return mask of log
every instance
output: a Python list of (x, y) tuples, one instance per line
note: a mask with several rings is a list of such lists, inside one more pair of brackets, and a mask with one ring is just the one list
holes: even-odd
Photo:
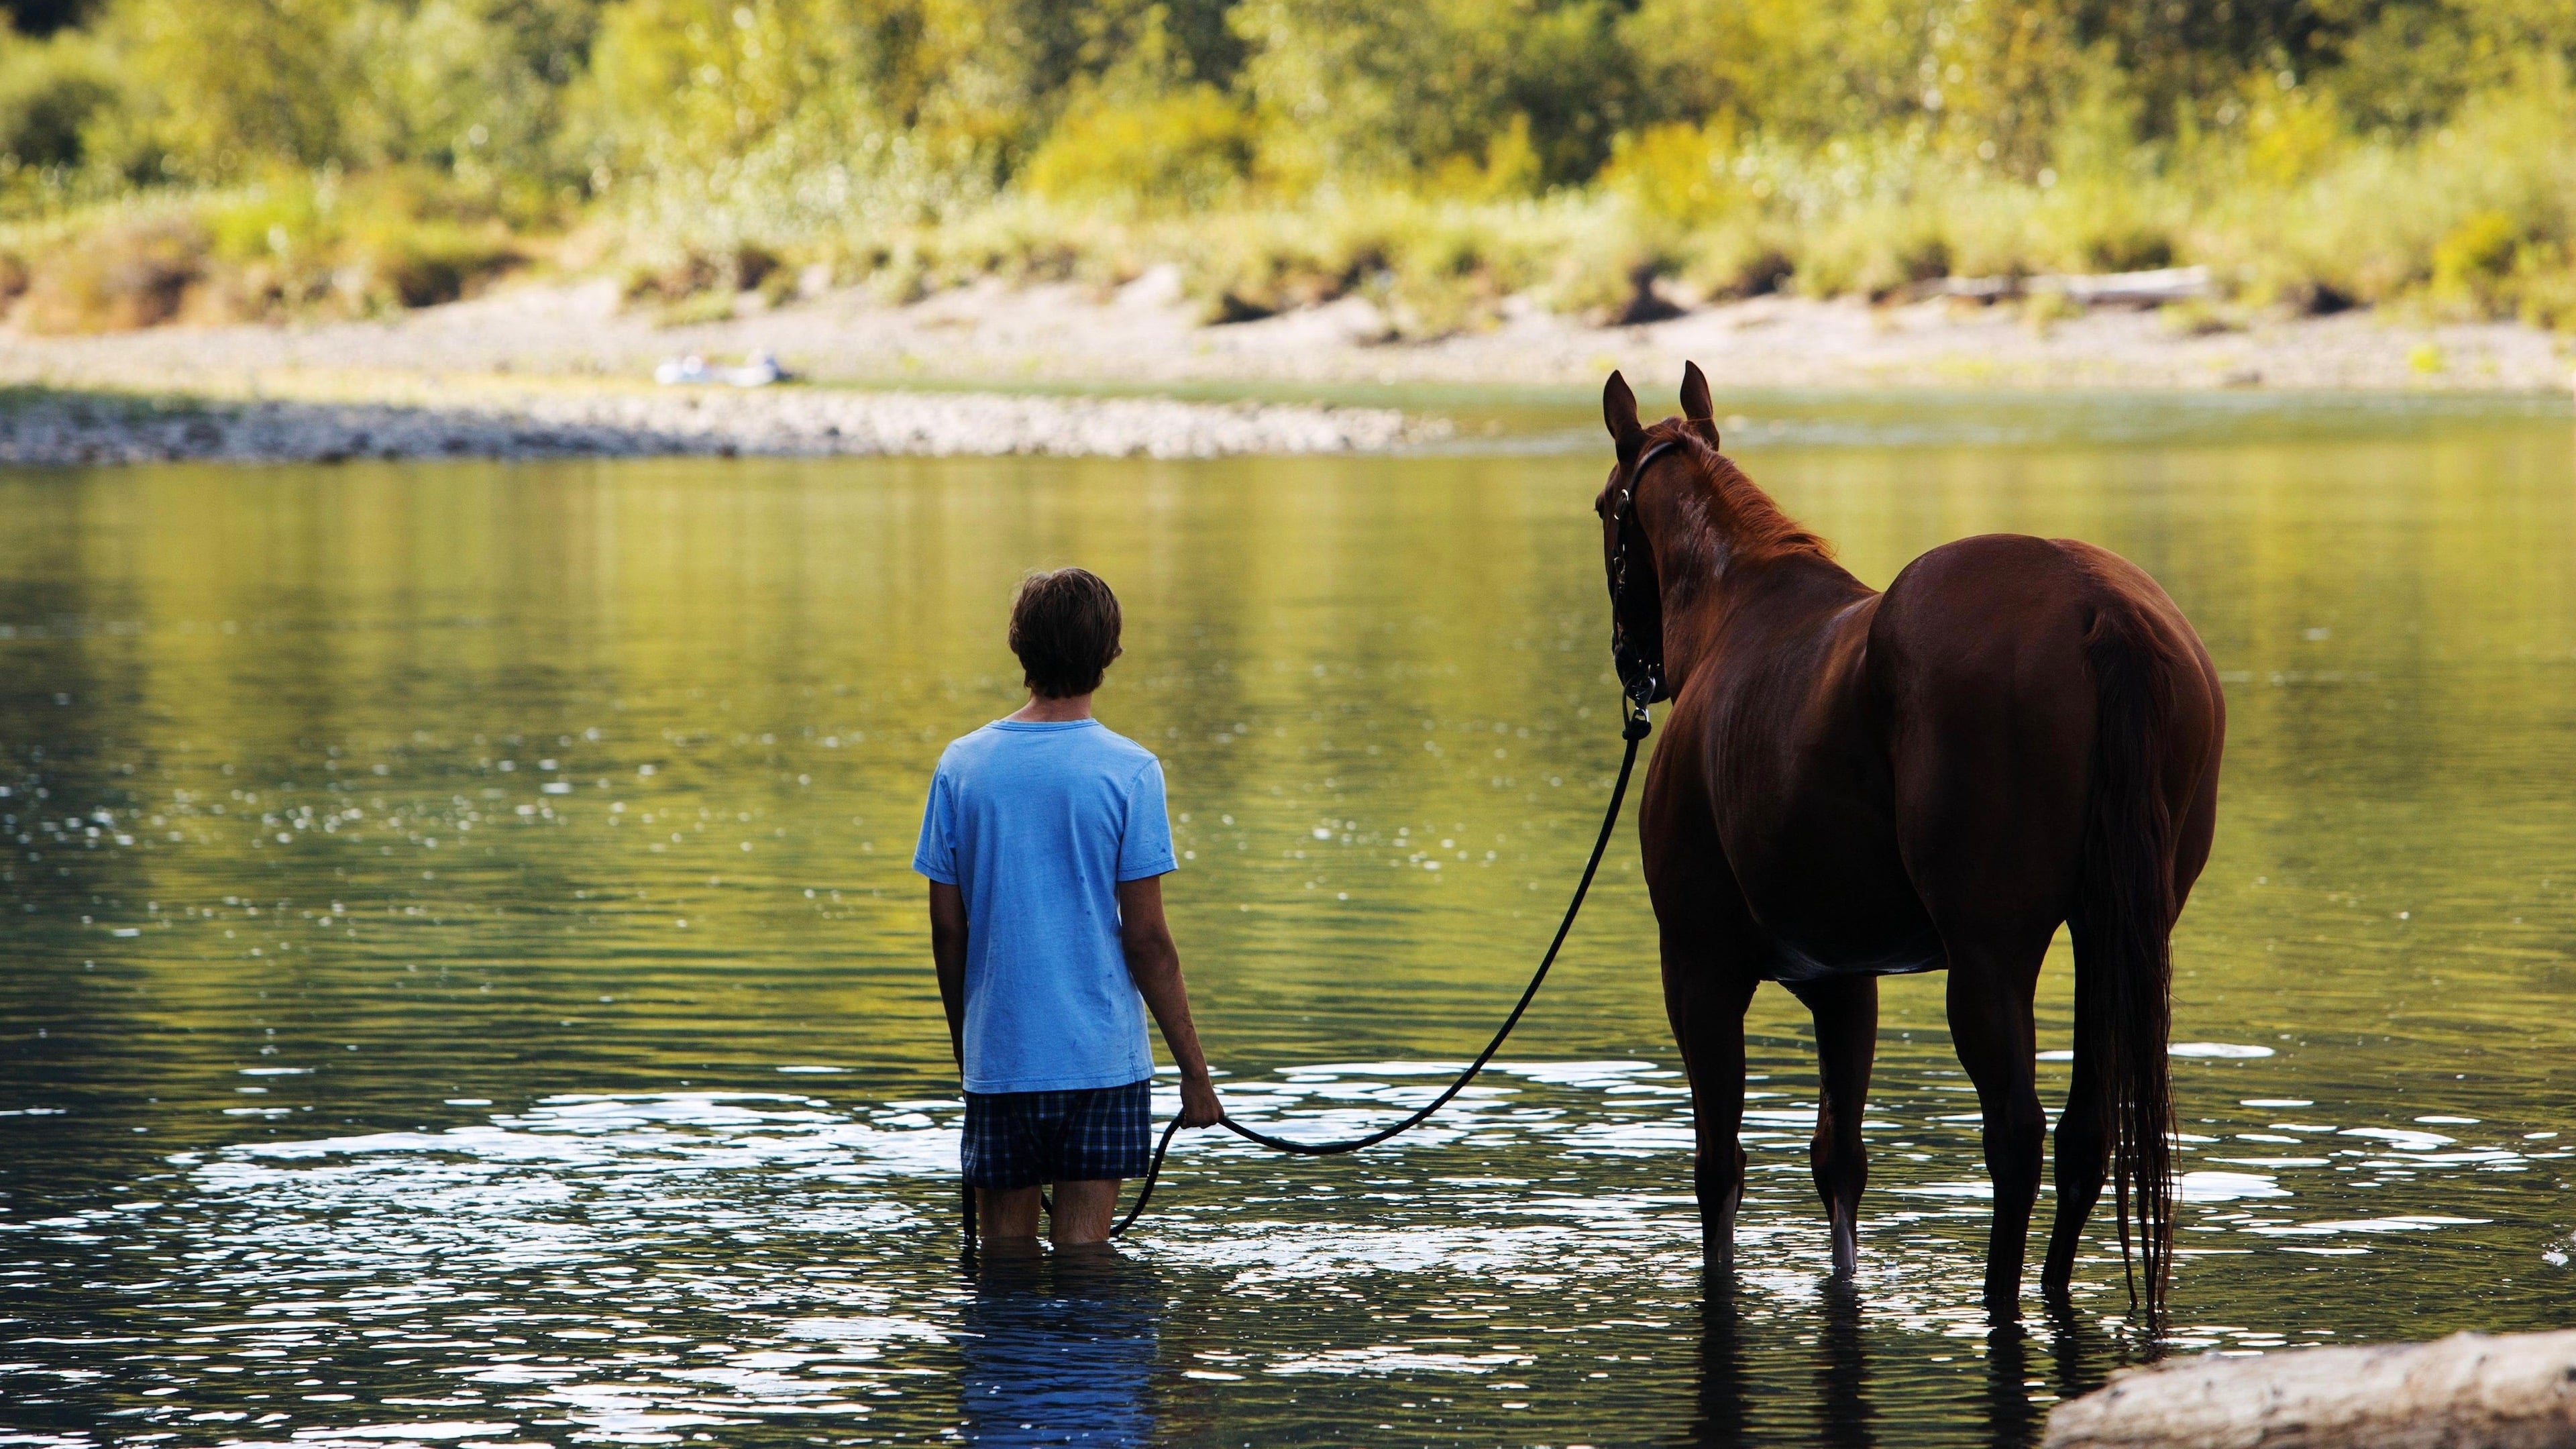
[(2056, 293), (2087, 305), (2152, 307), (2211, 296), (2211, 277), (2206, 265), (2118, 273), (1944, 278), (1921, 284), (1913, 291), (1916, 297), (1944, 296), (1992, 301), (2042, 293)]
[(2576, 1330), (2499, 1336), (2462, 1333), (2430, 1344), (2294, 1349), (2248, 1357), (2194, 1357), (2118, 1373), (2103, 1389), (2059, 1406), (2050, 1416), (2043, 1449), (2381, 1449), (2559, 1449), (2576, 1444)]
[(2211, 289), (2209, 269), (2204, 265), (2107, 274), (2032, 278), (2027, 285), (2031, 291), (2060, 290), (2074, 300), (2093, 305), (2154, 306), (2206, 297)]

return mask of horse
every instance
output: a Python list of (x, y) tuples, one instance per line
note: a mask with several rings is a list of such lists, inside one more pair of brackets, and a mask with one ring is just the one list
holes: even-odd
[[(2070, 927), (2076, 971), (2073, 1079), (2055, 1141), (2056, 1212), (2041, 1280), (2050, 1304), (2065, 1305), (2082, 1232), (2108, 1176), (2115, 1185), (2123, 1272), (2151, 1327), (2162, 1325), (2174, 1238), (2169, 935), (2211, 848), (2226, 713), (2217, 673), (2189, 621), (2149, 574), (2109, 551), (2079, 541), (2011, 535), (1969, 537), (1923, 553), (1881, 593), (1863, 584), (1721, 452), (1706, 375), (1686, 363), (1681, 416), (1644, 427), (1624, 377), (1611, 373), (1602, 400), (1617, 459), (1596, 502), (1613, 613), (1612, 661), (1636, 712), (1668, 700), (1665, 736), (1650, 762), (1637, 817), (1669, 1015), (1697, 1117), (1694, 1183), (1707, 1270), (1728, 1274), (1743, 1183), (1744, 1012), (1761, 981), (1778, 981), (1812, 1013), (1822, 1081), (1809, 1160), (1830, 1228), (1834, 1280), (1854, 1274), (1866, 1163), (1860, 1130), (1875, 1048), (1879, 977), (1944, 969), (1954, 1048), (1978, 1095), (1993, 1208), (1983, 1289), (1991, 1315), (2016, 1318), (2047, 1123), (2035, 1089), (2033, 1001), (2042, 960), (2060, 924)], [(2130, 1270), (2133, 1213), (2143, 1267)]]

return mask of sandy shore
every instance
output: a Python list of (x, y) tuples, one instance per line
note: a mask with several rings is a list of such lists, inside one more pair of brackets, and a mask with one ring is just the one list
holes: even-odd
[[(2251, 320), (2233, 330), (2191, 330), (2173, 313), (2103, 309), (2036, 327), (2017, 308), (1937, 300), (1895, 307), (1769, 297), (1705, 307), (1645, 326), (1601, 327), (1511, 303), (1495, 328), (1424, 343), (1391, 340), (1386, 317), (1362, 298), (1252, 322), (1207, 326), (1166, 269), (1109, 293), (1057, 284), (1016, 290), (988, 282), (896, 307), (857, 290), (830, 291), (771, 309), (747, 295), (729, 320), (672, 328), (622, 304), (609, 284), (532, 285), (378, 322), (170, 329), (82, 338), (0, 337), (0, 384), (34, 388), (0, 409), (0, 459), (61, 462), (134, 458), (696, 453), (1081, 453), (1170, 456), (1384, 449), (1437, 435), (1438, 423), (1377, 409), (1030, 396), (1013, 388), (1246, 390), (1384, 384), (1591, 388), (1612, 365), (1659, 380), (1696, 358), (1721, 389), (2010, 388), (2563, 392), (2570, 382), (2570, 340), (2513, 324), (2427, 324), (2374, 313)], [(745, 391), (652, 386), (654, 364), (687, 353), (728, 360), (765, 349), (814, 386)], [(166, 400), (145, 408), (77, 394)], [(905, 391), (974, 383), (993, 392)]]

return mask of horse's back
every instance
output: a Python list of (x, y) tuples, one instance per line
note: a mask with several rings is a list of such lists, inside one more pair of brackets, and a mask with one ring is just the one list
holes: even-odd
[(2101, 610), (2115, 610), (2137, 621), (2158, 648), (2180, 660), (2202, 656), (2197, 635), (2162, 587), (2144, 570), (2110, 550), (2079, 540), (1992, 533), (1959, 540), (1923, 553), (1892, 582), (1872, 623), (1872, 654), (1887, 661), (2010, 675), (2036, 666), (2053, 668), (2078, 655)]
[(2177, 814), (2186, 813), (2214, 751), (2219, 709), (2214, 671), (2186, 619), (2150, 576), (2116, 554), (2078, 541), (1991, 534), (1947, 544), (1918, 558), (1891, 585), (1872, 624), (1869, 658), (1873, 689), (1885, 711), (1900, 849), (1934, 919), (2053, 929), (2074, 891), (2102, 705), (2094, 660), (2103, 645), (2141, 650), (2166, 691), (2171, 785)]

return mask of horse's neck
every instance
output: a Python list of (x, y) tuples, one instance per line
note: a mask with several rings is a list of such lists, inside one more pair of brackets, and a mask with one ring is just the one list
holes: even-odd
[(1723, 657), (1732, 647), (1757, 646), (1811, 626), (1819, 628), (1874, 592), (1824, 554), (1801, 550), (1758, 560), (1735, 560), (1702, 580), (1687, 600), (1677, 601), (1669, 589), (1665, 595), (1667, 671), (1676, 685), (1696, 670)]

